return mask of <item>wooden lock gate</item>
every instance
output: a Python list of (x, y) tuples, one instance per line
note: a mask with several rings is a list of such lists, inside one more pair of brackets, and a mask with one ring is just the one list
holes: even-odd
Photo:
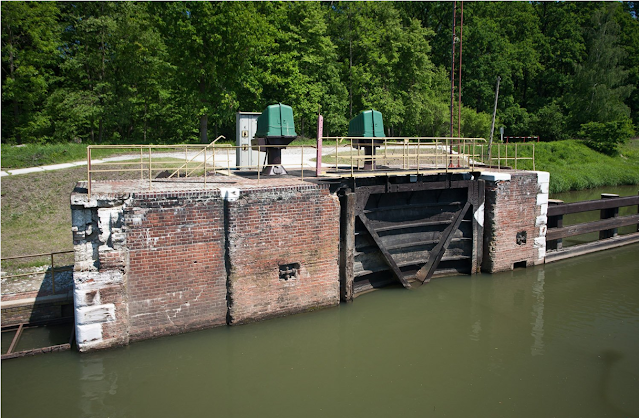
[(426, 283), (433, 277), (455, 274), (471, 274), (479, 271), (483, 249), (483, 225), (484, 181), (475, 179), (477, 175), (439, 174), (441, 175), (381, 177), (361, 179), (342, 189), (341, 198), (342, 208), (340, 258), (341, 294), (343, 300), (349, 300), (366, 291), (398, 282), (408, 289), (413, 282)]

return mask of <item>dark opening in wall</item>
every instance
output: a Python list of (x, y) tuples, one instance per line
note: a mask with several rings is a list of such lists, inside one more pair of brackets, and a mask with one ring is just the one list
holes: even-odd
[(516, 242), (518, 245), (522, 245), (526, 244), (527, 238), (527, 232), (525, 231), (521, 231), (516, 234)]
[(288, 280), (291, 278), (298, 278), (298, 272), (300, 268), (300, 263), (292, 263), (290, 264), (279, 265), (279, 278), (282, 280)]
[(526, 261), (524, 260), (525, 261), (515, 262), (513, 265), (513, 269), (522, 268), (526, 268)]

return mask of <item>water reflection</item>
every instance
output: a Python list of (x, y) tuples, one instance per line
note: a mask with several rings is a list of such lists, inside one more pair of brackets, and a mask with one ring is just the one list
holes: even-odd
[(531, 353), (533, 356), (544, 355), (544, 344), (543, 340), (544, 336), (544, 293), (545, 273), (544, 269), (539, 268), (537, 271), (537, 279), (533, 282), (532, 289), (533, 298), (532, 309), (532, 330), (531, 334), (534, 340), (533, 344), (531, 347)]
[(103, 357), (90, 354), (79, 356), (80, 377), (78, 381), (80, 388), (80, 397), (78, 405), (83, 417), (101, 417), (108, 416), (115, 417), (122, 416), (122, 407), (114, 410), (110, 407), (108, 398), (117, 395), (119, 374), (117, 371), (106, 372)]

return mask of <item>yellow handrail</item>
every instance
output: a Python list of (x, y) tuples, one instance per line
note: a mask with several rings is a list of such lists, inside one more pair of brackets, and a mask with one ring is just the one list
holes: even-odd
[[(179, 172), (183, 169), (185, 169), (185, 174), (188, 178), (189, 173), (188, 170), (188, 165), (192, 162), (202, 154), (204, 154), (205, 158), (204, 163), (197, 166), (191, 170), (191, 174), (192, 173), (204, 165), (206, 166), (206, 150), (213, 146), (214, 150), (215, 143), (222, 138), (227, 139), (223, 135), (219, 135), (216, 139), (201, 150), (171, 174), (168, 178), (173, 178), (177, 174), (179, 178)], [(215, 162), (215, 152), (213, 152), (213, 162)], [(187, 151), (185, 147), (185, 156)]]

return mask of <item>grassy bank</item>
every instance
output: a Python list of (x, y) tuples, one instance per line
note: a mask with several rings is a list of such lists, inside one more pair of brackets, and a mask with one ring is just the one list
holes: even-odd
[[(581, 190), (604, 186), (632, 185), (639, 184), (639, 139), (635, 138), (623, 146), (619, 156), (611, 157), (599, 153), (589, 148), (580, 141), (572, 140), (543, 143), (535, 143), (535, 169), (550, 172), (550, 193), (556, 193), (574, 190)], [(517, 144), (517, 152), (519, 156), (532, 156), (532, 143)], [(532, 169), (532, 163), (528, 161), (520, 161), (517, 167), (521, 169)], [(506, 144), (500, 144), (499, 153), (503, 157), (506, 151)], [(514, 144), (509, 144), (508, 149), (509, 156), (514, 153)], [(493, 156), (497, 155), (498, 149), (493, 147)]]
[[(15, 169), (40, 166), (73, 162), (86, 160), (87, 156), (87, 144), (67, 143), (69, 144), (47, 144), (43, 145), (35, 144), (28, 144), (21, 146), (15, 146), (4, 144), (1, 145), (1, 166), (3, 170)], [(103, 158), (116, 155), (125, 154), (130, 154), (132, 150), (104, 149), (92, 149), (92, 158)], [(314, 146), (316, 143), (316, 139), (302, 138), (298, 138), (290, 146)], [(235, 141), (226, 139), (218, 141), (215, 145), (235, 145)], [(336, 141), (326, 141), (325, 146), (334, 146)], [(112, 144), (115, 145), (132, 145), (130, 144)]]
[[(86, 180), (86, 168), (77, 168), (1, 177), (1, 225), (2, 257), (6, 257), (68, 250), (73, 248), (71, 229), (70, 194), (78, 180)], [(123, 172), (124, 173), (108, 173), (101, 176), (106, 179), (138, 178), (140, 174)]]

